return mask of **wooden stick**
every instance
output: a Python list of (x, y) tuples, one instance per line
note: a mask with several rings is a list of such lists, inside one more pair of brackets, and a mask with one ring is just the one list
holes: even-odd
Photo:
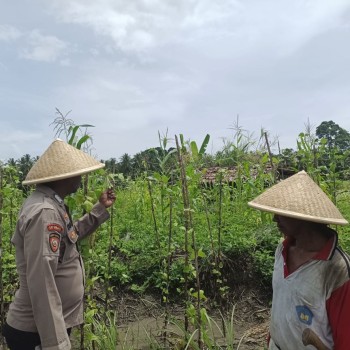
[(317, 350), (329, 350), (324, 344), (321, 340), (313, 330), (309, 328), (305, 328), (302, 334), (302, 341), (305, 346), (310, 345), (314, 346)]

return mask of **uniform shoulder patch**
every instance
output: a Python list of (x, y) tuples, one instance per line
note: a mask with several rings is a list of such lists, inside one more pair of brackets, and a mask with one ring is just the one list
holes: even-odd
[(60, 245), (60, 241), (61, 237), (59, 233), (55, 232), (53, 232), (49, 234), (49, 245), (52, 252), (55, 253), (58, 251)]
[(49, 232), (53, 232), (52, 231), (61, 233), (63, 231), (63, 227), (60, 225), (56, 223), (51, 223), (47, 225), (47, 228)]

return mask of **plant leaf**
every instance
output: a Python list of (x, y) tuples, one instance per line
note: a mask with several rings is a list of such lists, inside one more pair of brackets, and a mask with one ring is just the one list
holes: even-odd
[(207, 134), (204, 139), (199, 151), (199, 154), (202, 155), (205, 153), (206, 149), (210, 139), (210, 135), (208, 134)]

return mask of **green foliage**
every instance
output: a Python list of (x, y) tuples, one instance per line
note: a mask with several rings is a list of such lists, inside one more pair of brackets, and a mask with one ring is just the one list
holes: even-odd
[(200, 160), (203, 156), (204, 154), (210, 139), (210, 136), (211, 135), (207, 134), (199, 150), (198, 151), (198, 147), (195, 141), (191, 141), (190, 144), (191, 153), (193, 161), (196, 162)]
[(19, 183), (21, 175), (16, 165), (6, 165), (4, 166), (0, 164), (0, 175), (1, 179), (0, 192), (0, 217), (1, 247), (0, 251), (1, 261), (1, 276), (3, 289), (1, 292), (5, 309), (12, 300), (18, 285), (18, 279), (15, 261), (15, 253), (11, 243), (11, 239), (15, 229), (17, 219), (17, 215), (24, 198), (24, 194), (20, 188)]
[(3, 282), (3, 296), (5, 304), (9, 304), (13, 300), (15, 292), (18, 287), (15, 258), (14, 253), (8, 251), (4, 251), (2, 258), (1, 256), (2, 262), (2, 266), (3, 272), (2, 276)]
[[(188, 202), (186, 207), (183, 199), (184, 183), (181, 178), (176, 150), (169, 148), (167, 135), (159, 138), (159, 147), (147, 150), (134, 157), (124, 154), (118, 163), (115, 158), (108, 162), (109, 175), (104, 169), (85, 176), (84, 187), (65, 200), (74, 219), (78, 218), (85, 212), (89, 212), (103, 190), (113, 184), (118, 195), (112, 214), (113, 219), (101, 226), (98, 231), (80, 244), (80, 250), (84, 260), (87, 273), (85, 323), (85, 345), (98, 344), (98, 348), (115, 348), (117, 337), (115, 315), (107, 313), (105, 318), (100, 317), (108, 308), (108, 293), (114, 289), (131, 291), (138, 294), (151, 293), (158, 295), (163, 304), (189, 298), (185, 306), (190, 328), (181, 333), (183, 339), (187, 339), (185, 345), (197, 347), (196, 338), (200, 335), (208, 348), (220, 348), (210, 336), (213, 321), (202, 304), (214, 299), (218, 305), (227, 300), (228, 293), (241, 283), (271, 291), (271, 279), (275, 249), (281, 237), (275, 225), (271, 220), (271, 215), (248, 208), (247, 203), (274, 182), (274, 174), (267, 170), (271, 160), (265, 151), (253, 150), (254, 139), (240, 127), (236, 127), (234, 136), (217, 155), (216, 163), (235, 166), (235, 179), (230, 178), (228, 168), (221, 168), (211, 185), (205, 185), (202, 180), (209, 135), (205, 137), (199, 148), (195, 141), (185, 141), (184, 136), (180, 135), (180, 149), (183, 156)], [(330, 149), (325, 138), (317, 139), (309, 133), (300, 133), (297, 143), (298, 150), (284, 150), (279, 157), (279, 162), (296, 170), (305, 169), (334, 201), (349, 221), (350, 206), (349, 201), (350, 186), (347, 177), (349, 153), (340, 149), (335, 143)], [(3, 197), (2, 215), (3, 249), (2, 261), (3, 265), (4, 298), (6, 303), (10, 301), (17, 284), (14, 253), (9, 242), (15, 227), (17, 213), (26, 195), (19, 186), (23, 174), (14, 159), (3, 170), (5, 175), (1, 193)], [(78, 147), (86, 145), (89, 138), (80, 135), (80, 128), (91, 125), (76, 125), (61, 113), (56, 121), (57, 132), (64, 133), (68, 141)], [(350, 252), (349, 227), (340, 227), (339, 240), (345, 251)], [(227, 320), (225, 325), (227, 344), (231, 344), (234, 337), (231, 320)], [(101, 285), (106, 286), (98, 297), (106, 301), (105, 311), (97, 304), (94, 294)], [(24, 156), (22, 165), (29, 166), (31, 158)], [(191, 240), (187, 249), (185, 238), (186, 230)], [(188, 284), (188, 296), (184, 292), (186, 276)], [(199, 290), (196, 282), (199, 275), (201, 283)], [(185, 221), (191, 218), (191, 226)], [(196, 330), (200, 320), (201, 326)]]
[(222, 322), (218, 322), (208, 314), (206, 309), (202, 308), (200, 313), (202, 321), (201, 326), (202, 324), (201, 330), (202, 338), (199, 346), (197, 338), (199, 333), (194, 322), (195, 320), (195, 310), (193, 306), (191, 306), (187, 311), (191, 317), (192, 323), (190, 330), (186, 330), (184, 323), (178, 319), (172, 318), (170, 323), (173, 327), (173, 329), (169, 335), (169, 339), (166, 339), (169, 344), (169, 348), (184, 349), (194, 349), (198, 350), (202, 349), (233, 350), (239, 349), (241, 341), (238, 342), (237, 346), (234, 345), (236, 340), (234, 316), (235, 310), (235, 306), (232, 306), (232, 310), (228, 317), (221, 315)]
[(324, 138), (329, 149), (337, 147), (342, 151), (349, 150), (350, 148), (350, 133), (332, 121), (323, 121), (316, 129), (316, 134), (319, 139)]
[[(183, 232), (183, 208), (181, 198), (181, 185), (177, 182), (169, 185), (167, 176), (155, 173), (152, 181), (153, 195), (153, 202), (158, 227), (161, 251), (158, 250), (151, 210), (151, 199), (144, 179), (133, 181), (124, 182), (125, 187), (118, 190), (114, 231), (118, 233), (113, 242), (110, 282), (117, 286), (128, 286), (135, 291), (144, 292), (147, 288), (151, 290), (162, 289), (166, 278), (169, 278), (169, 288), (172, 292), (181, 287), (181, 281), (184, 273), (183, 260), (184, 237)], [(245, 254), (255, 247), (256, 238), (248, 231), (260, 223), (260, 213), (247, 209), (247, 201), (259, 193), (271, 178), (262, 171), (260, 176), (247, 182), (238, 181), (235, 187), (225, 183), (223, 184), (222, 239), (222, 247), (226, 252), (231, 250), (238, 254)], [(208, 223), (205, 211), (206, 206), (214, 235), (218, 231), (218, 197), (219, 185), (204, 190), (208, 203), (204, 204), (200, 184), (201, 178), (199, 173), (189, 166), (187, 175), (191, 197), (191, 205), (198, 246), (198, 254), (202, 265), (202, 270), (212, 274), (211, 256), (212, 255)], [(107, 233), (105, 229), (101, 229), (97, 236), (92, 256), (94, 268), (98, 275), (104, 276), (108, 246)], [(170, 253), (166, 249), (168, 242), (168, 231), (170, 222), (169, 209), (171, 195), (173, 210), (172, 217), (173, 239), (170, 246)], [(167, 259), (169, 253), (172, 257), (172, 264), (168, 275), (160, 269), (163, 261)], [(214, 249), (218, 249), (218, 240), (214, 238)], [(76, 199), (82, 202), (81, 195), (77, 194)], [(243, 167), (247, 172), (249, 167)]]
[(67, 143), (79, 149), (86, 144), (86, 149), (88, 149), (88, 141), (92, 142), (92, 137), (88, 134), (87, 129), (95, 126), (88, 124), (75, 125), (74, 121), (67, 116), (72, 112), (70, 111), (64, 115), (57, 107), (56, 112), (57, 116), (52, 123), (56, 132), (56, 136), (59, 137), (64, 134)]
[[(349, 198), (350, 188), (350, 181), (343, 181), (337, 197), (337, 205), (339, 209), (346, 219), (350, 222), (350, 202)], [(346, 253), (350, 255), (350, 224), (345, 226), (340, 226), (336, 227), (338, 233), (339, 241), (340, 245)]]
[(271, 282), (272, 278), (273, 266), (274, 263), (275, 249), (280, 241), (282, 240), (282, 236), (274, 223), (260, 226), (253, 234), (256, 240), (254, 252), (254, 265), (257, 272), (261, 277), (261, 281), (263, 286), (267, 286)]
[[(107, 312), (104, 318), (99, 320), (96, 318), (93, 319), (94, 331), (94, 340), (96, 341), (98, 349), (111, 350), (115, 350), (117, 346), (118, 341), (117, 320), (116, 315), (111, 312)], [(92, 350), (93, 348), (89, 345), (86, 350)]]

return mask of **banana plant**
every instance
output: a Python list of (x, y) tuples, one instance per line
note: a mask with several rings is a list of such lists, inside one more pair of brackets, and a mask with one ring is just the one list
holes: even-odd
[[(197, 143), (194, 141), (189, 141), (189, 148), (192, 160), (192, 161), (196, 162), (200, 161), (203, 157), (207, 148), (210, 139), (210, 135), (208, 134), (207, 134), (204, 139), (199, 149)], [(186, 148), (186, 141), (185, 143), (183, 134), (179, 134), (180, 138), (181, 150), (183, 154), (189, 153), (188, 152)]]

